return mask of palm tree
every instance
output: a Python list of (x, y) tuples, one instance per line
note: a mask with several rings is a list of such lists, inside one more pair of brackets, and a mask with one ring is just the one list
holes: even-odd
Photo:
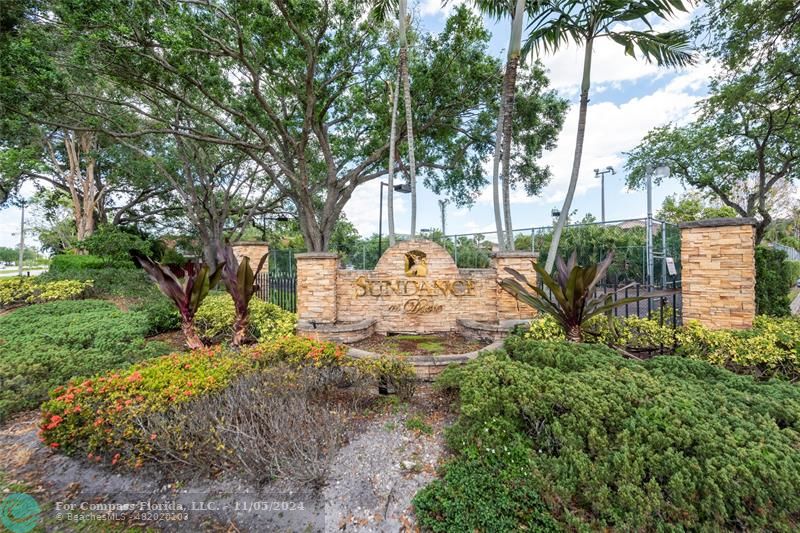
[[(512, 18), (510, 39), (507, 54), (507, 61), (503, 81), (496, 133), (495, 146), (493, 158), (493, 202), (498, 244), (501, 250), (513, 249), (513, 238), (510, 203), (510, 189), (508, 176), (510, 163), (510, 151), (512, 132), (512, 121), (517, 73), (521, 52), (521, 40), (526, 0), (514, 0), (513, 6), (507, 1), (499, 0), (476, 0), (476, 4), (480, 10), (498, 19), (510, 13)], [(503, 215), (501, 218), (500, 183), (500, 173), (501, 159), (502, 157), (503, 207)], [(505, 222), (505, 235), (503, 229), (503, 218)]]
[[(571, 41), (584, 46), (584, 58), (580, 97), (578, 125), (573, 163), (567, 195), (554, 231), (547, 257), (545, 271), (551, 272), (556, 258), (560, 237), (570, 211), (580, 169), (586, 125), (593, 45), (597, 39), (609, 38), (624, 48), (625, 54), (635, 57), (637, 49), (645, 60), (665, 67), (683, 67), (694, 63), (696, 57), (690, 47), (688, 34), (684, 31), (656, 32), (646, 17), (668, 18), (678, 10), (687, 11), (682, 0), (544, 0), (529, 26), (532, 30), (524, 48), (524, 54), (534, 48), (553, 53)], [(629, 24), (637, 20), (646, 26), (645, 30), (618, 30), (611, 27), (619, 23)]]
[(408, 173), (411, 192), (411, 238), (416, 235), (416, 221), (417, 203), (415, 157), (412, 109), (412, 105), (408, 67), (407, 18), (407, 0), (399, 0), (399, 59), (400, 75), (403, 87), (404, 107), (406, 122), (406, 131), (408, 147)]
[(387, 201), (388, 233), (389, 245), (394, 246), (396, 242), (395, 234), (393, 196), (394, 190), (394, 177), (395, 157), (397, 133), (397, 114), (398, 108), (400, 75), (398, 71), (397, 79), (393, 85), (387, 81), (387, 85), (389, 89), (391, 110), (390, 137), (389, 151)]

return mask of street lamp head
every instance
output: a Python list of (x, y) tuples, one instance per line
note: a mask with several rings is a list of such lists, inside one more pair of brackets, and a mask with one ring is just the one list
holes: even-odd
[(610, 172), (613, 175), (615, 175), (615, 171), (613, 167), (609, 166), (607, 166), (606, 169), (606, 171)]
[(600, 172), (600, 171), (597, 167), (596, 169), (595, 167), (594, 172), (596, 176), (601, 173)]
[(661, 164), (654, 171), (654, 175), (661, 178), (667, 178), (671, 175), (671, 170), (669, 166)]
[(554, 217), (560, 217), (561, 212), (560, 211), (558, 208), (553, 208), (551, 211), (551, 215)]
[(410, 184), (406, 183), (402, 184), (396, 185), (395, 184), (394, 189), (396, 192), (405, 193), (409, 193), (411, 192), (411, 188)]

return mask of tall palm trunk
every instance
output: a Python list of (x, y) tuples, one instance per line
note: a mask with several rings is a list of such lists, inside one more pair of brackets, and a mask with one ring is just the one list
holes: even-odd
[(520, 60), (522, 30), (524, 19), (525, 0), (517, 0), (513, 16), (506, 72), (505, 76), (506, 80), (504, 87), (506, 93), (505, 102), (505, 112), (503, 128), (502, 168), (503, 198), (503, 206), (507, 241), (506, 250), (514, 250), (514, 241), (510, 199), (510, 159), (513, 130), (513, 115), (515, 102), (517, 71)]
[(588, 38), (586, 43), (580, 99), (579, 116), (573, 164), (567, 195), (554, 230), (547, 258), (545, 269), (549, 274), (552, 270), (558, 250), (561, 235), (569, 214), (579, 174), (586, 126), (587, 108), (588, 108), (593, 38)]
[(519, 62), (519, 53), (515, 56), (509, 58), (506, 70), (504, 85), (505, 100), (503, 124), (502, 158), (503, 213), (505, 226), (506, 250), (514, 251), (514, 242), (510, 200), (510, 155), (512, 138), (513, 116), (517, 70)]
[(390, 134), (388, 180), (387, 214), (388, 218), (388, 231), (389, 245), (394, 246), (396, 242), (395, 235), (393, 198), (394, 186), (394, 174), (397, 133), (397, 118), (400, 84), (400, 75), (398, 70), (398, 74), (394, 86), (390, 86), (391, 90), (391, 117)]
[(500, 164), (500, 153), (502, 145), (502, 125), (504, 114), (504, 99), (501, 94), (500, 108), (498, 115), (498, 123), (496, 131), (495, 148), (493, 159), (493, 177), (492, 181), (494, 214), (496, 227), (498, 245), (501, 251), (505, 249), (506, 243), (503, 230), (503, 225), (501, 213), (501, 206), (499, 176)]
[[(513, 228), (511, 218), (509, 173), (510, 161), (510, 153), (513, 125), (512, 121), (515, 97), (517, 70), (519, 64), (521, 49), (521, 38), (524, 15), (525, 0), (516, 0), (514, 13), (512, 15), (512, 24), (502, 89), (496, 136), (495, 151), (493, 159), (493, 194), (495, 221), (497, 230), (498, 244), (501, 250), (513, 250)], [(502, 159), (503, 217), (505, 224), (505, 235), (500, 212), (500, 195), (499, 190), (501, 157)]]
[(407, 32), (407, 0), (400, 0), (399, 5), (399, 31), (400, 47), (399, 54), (400, 74), (403, 86), (404, 106), (406, 121), (407, 136), (409, 156), (408, 162), (410, 186), (411, 190), (411, 236), (414, 237), (416, 233), (417, 196), (416, 189), (416, 178), (413, 125), (412, 108), (408, 67)]

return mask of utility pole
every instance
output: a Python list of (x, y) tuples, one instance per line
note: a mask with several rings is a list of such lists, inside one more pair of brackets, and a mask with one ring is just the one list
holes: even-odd
[(445, 235), (446, 233), (446, 207), (450, 200), (445, 200), (439, 199), (439, 204), (441, 212), (441, 224), (442, 234)]
[(601, 180), (601, 221), (604, 223), (606, 219), (605, 212), (605, 191), (604, 182), (605, 174), (610, 173), (611, 175), (615, 175), (615, 171), (612, 166), (607, 166), (605, 170), (594, 169), (595, 174), (595, 178), (599, 177)]
[(20, 232), (19, 255), (19, 259), (18, 272), (20, 277), (24, 276), (23, 275), (23, 270), (24, 250), (25, 242), (24, 244), (25, 222), (25, 203), (23, 200), (21, 203), (21, 223)]

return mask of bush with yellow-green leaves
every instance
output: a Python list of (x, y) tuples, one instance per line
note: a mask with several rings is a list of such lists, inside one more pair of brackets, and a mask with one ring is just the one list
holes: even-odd
[[(249, 323), (249, 332), (251, 336), (261, 342), (278, 339), (293, 334), (297, 318), (295, 314), (284, 310), (275, 305), (255, 297), (249, 303), (250, 318)], [(233, 301), (230, 295), (226, 293), (213, 293), (206, 297), (195, 316), (195, 325), (200, 336), (206, 338), (213, 338), (221, 336), (231, 336), (235, 319), (235, 310)]]
[[(793, 317), (778, 317), (757, 316), (752, 329), (745, 330), (711, 330), (694, 321), (689, 321), (674, 330), (669, 324), (660, 325), (658, 321), (639, 317), (619, 318), (595, 317), (587, 323), (585, 342), (620, 347), (630, 350), (657, 350), (661, 347), (678, 355), (709, 362), (739, 373), (750, 374), (760, 378), (781, 377), (792, 380), (800, 379), (800, 319)], [(524, 339), (548, 341), (560, 341), (565, 339), (563, 332), (556, 321), (549, 316), (531, 321), (531, 326), (519, 336)]]
[(27, 304), (42, 303), (52, 301), (77, 299), (83, 297), (85, 292), (93, 286), (93, 282), (89, 280), (69, 280), (43, 281), (33, 277), (17, 277), (13, 278), (0, 280), (0, 308), (27, 303)]

